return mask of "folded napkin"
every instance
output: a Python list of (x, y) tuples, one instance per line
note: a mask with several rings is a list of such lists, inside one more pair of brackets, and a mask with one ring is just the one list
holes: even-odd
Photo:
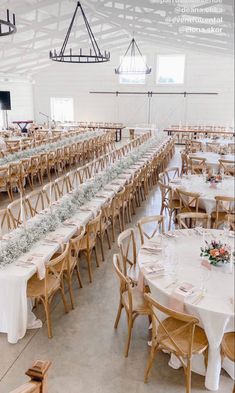
[(184, 282), (184, 283), (181, 284), (174, 289), (170, 297), (169, 303), (169, 307), (174, 310), (178, 312), (184, 312), (184, 303), (186, 298), (194, 293), (194, 287), (192, 284)]
[(201, 266), (204, 267), (210, 271), (212, 270), (212, 266), (211, 265), (207, 259), (203, 259), (201, 263)]
[(64, 223), (64, 225), (72, 225), (77, 227), (80, 228), (80, 224), (76, 221), (72, 219), (67, 219)]
[(35, 265), (37, 270), (37, 275), (40, 280), (44, 279), (45, 277), (45, 263), (43, 258), (43, 254), (36, 254), (35, 252), (35, 254), (28, 257), (27, 259), (19, 261), (16, 265), (24, 267), (30, 267), (30, 265)]

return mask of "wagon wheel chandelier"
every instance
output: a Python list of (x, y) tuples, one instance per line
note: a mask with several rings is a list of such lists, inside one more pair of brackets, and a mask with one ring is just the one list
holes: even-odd
[(137, 75), (150, 74), (151, 72), (151, 68), (147, 65), (143, 56), (137, 44), (135, 39), (133, 38), (130, 43), (126, 51), (118, 68), (115, 69), (115, 73), (120, 75), (121, 74)]
[(13, 34), (17, 31), (16, 26), (15, 18), (15, 14), (13, 12), (12, 17), (11, 19), (10, 17), (10, 13), (8, 9), (7, 8), (6, 15), (6, 20), (0, 19), (0, 36), (5, 36)]
[[(69, 27), (62, 46), (58, 54), (56, 50), (50, 51), (50, 59), (57, 62), (72, 63), (101, 63), (110, 61), (110, 53), (106, 51), (102, 53), (100, 49), (87, 19), (80, 2), (78, 2)], [(71, 48), (66, 52), (68, 42), (73, 26), (78, 10), (80, 9), (85, 25), (92, 47), (87, 54), (83, 53), (82, 49), (80, 47), (79, 54), (74, 54)]]

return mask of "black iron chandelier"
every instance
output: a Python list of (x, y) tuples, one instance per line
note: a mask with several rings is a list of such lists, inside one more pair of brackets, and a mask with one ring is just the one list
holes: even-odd
[(11, 19), (10, 17), (10, 13), (8, 9), (6, 13), (7, 15), (6, 20), (4, 20), (0, 19), (0, 36), (5, 36), (13, 34), (17, 31), (16, 26), (15, 18), (15, 14), (13, 12), (12, 17)]
[(126, 51), (118, 68), (115, 69), (115, 73), (120, 75), (121, 74), (137, 75), (150, 74), (151, 72), (151, 68), (147, 65), (143, 56), (137, 44), (135, 39), (133, 38), (130, 43)]
[[(54, 61), (68, 63), (99, 63), (106, 62), (110, 61), (110, 53), (105, 51), (106, 52), (102, 53), (95, 38), (91, 28), (82, 7), (81, 3), (77, 1), (77, 5), (74, 13), (69, 27), (62, 46), (60, 51), (58, 54), (55, 49), (54, 51), (50, 51), (50, 59)], [(69, 50), (69, 54), (66, 49), (71, 32), (78, 10), (80, 9), (89, 37), (92, 47), (87, 54), (83, 53), (82, 49), (80, 49), (78, 54), (74, 54), (71, 48)]]

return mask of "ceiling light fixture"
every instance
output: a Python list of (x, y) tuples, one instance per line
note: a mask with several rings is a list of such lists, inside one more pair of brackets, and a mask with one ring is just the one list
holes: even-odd
[(151, 72), (151, 68), (147, 65), (143, 56), (134, 38), (133, 38), (126, 51), (118, 68), (116, 70), (115, 68), (115, 73), (120, 75), (121, 74), (137, 75), (150, 74)]
[(10, 18), (10, 13), (8, 9), (7, 10), (7, 16), (6, 20), (4, 20), (0, 19), (0, 36), (5, 36), (13, 34), (17, 31), (16, 26), (15, 19), (15, 15), (13, 12), (12, 17), (12, 21)]
[[(100, 49), (90, 26), (82, 7), (81, 3), (77, 1), (77, 5), (74, 13), (69, 27), (62, 46), (60, 51), (58, 54), (55, 49), (54, 51), (50, 51), (50, 59), (54, 61), (68, 63), (99, 63), (106, 62), (110, 61), (110, 53), (105, 51), (103, 54)], [(80, 48), (79, 54), (74, 54), (71, 48), (69, 49), (69, 53), (66, 53), (66, 49), (73, 26), (78, 10), (80, 9), (85, 25), (92, 47), (87, 54), (82, 53), (84, 52)]]

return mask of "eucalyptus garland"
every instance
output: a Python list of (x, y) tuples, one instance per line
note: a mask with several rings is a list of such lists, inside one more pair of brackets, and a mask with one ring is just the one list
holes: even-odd
[(62, 148), (65, 146), (82, 141), (90, 139), (104, 135), (104, 131), (87, 131), (87, 132), (71, 137), (69, 137), (59, 141), (50, 143), (37, 147), (17, 152), (13, 154), (10, 154), (0, 160), (0, 166), (3, 166), (10, 163), (19, 161), (26, 158), (30, 158), (31, 156), (36, 155), (43, 153), (49, 153), (50, 151), (54, 151), (58, 148)]
[(124, 171), (137, 162), (147, 151), (150, 148), (159, 146), (163, 140), (162, 136), (149, 139), (149, 140), (133, 150), (132, 152), (129, 152), (125, 158), (123, 157), (96, 176), (82, 184), (71, 194), (67, 194), (61, 198), (60, 203), (55, 210), (50, 211), (46, 214), (36, 216), (34, 220), (29, 220), (26, 224), (25, 228), (18, 228), (11, 232), (11, 236), (7, 243), (1, 245), (0, 260), (0, 268), (12, 263), (19, 258), (20, 255), (29, 251), (33, 246), (37, 242), (44, 237), (47, 233), (52, 232), (62, 224), (66, 220), (73, 217), (81, 206), (90, 201), (109, 183), (117, 177)]

